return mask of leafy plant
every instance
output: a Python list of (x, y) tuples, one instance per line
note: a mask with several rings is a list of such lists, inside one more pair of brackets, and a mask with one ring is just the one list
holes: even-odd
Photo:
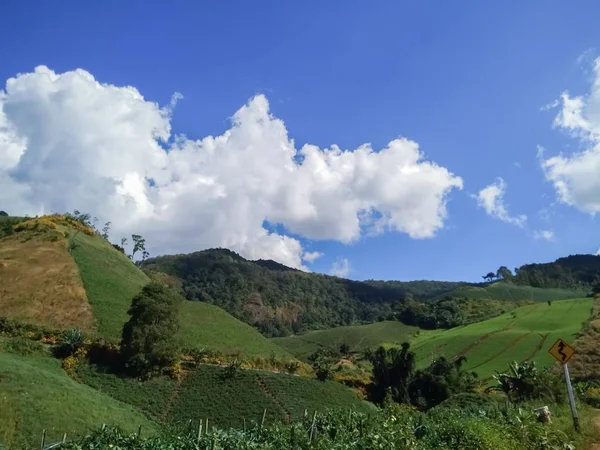
[(62, 357), (66, 357), (75, 354), (77, 350), (83, 347), (85, 338), (83, 333), (80, 329), (74, 328), (65, 331), (61, 336), (56, 349), (57, 356)]

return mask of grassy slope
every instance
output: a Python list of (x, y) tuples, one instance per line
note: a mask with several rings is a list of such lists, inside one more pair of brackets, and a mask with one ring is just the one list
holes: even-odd
[(489, 377), (497, 370), (505, 370), (510, 362), (534, 359), (539, 366), (550, 366), (554, 361), (547, 351), (557, 338), (561, 338), (568, 342), (573, 342), (582, 325), (589, 318), (592, 300), (583, 298), (553, 302), (551, 306), (541, 303), (525, 306), (492, 319), (477, 323), (444, 331), (422, 331), (419, 336), (411, 341), (412, 348), (417, 355), (417, 363), (419, 367), (428, 365), (432, 356), (443, 355), (450, 357), (465, 355), (467, 359), (464, 369), (476, 371), (483, 379)]
[(272, 341), (290, 352), (297, 358), (304, 359), (321, 347), (330, 348), (337, 351), (342, 343), (347, 343), (352, 351), (357, 351), (380, 345), (391, 344), (400, 344), (405, 341), (409, 340), (410, 336), (419, 328), (405, 325), (399, 322), (389, 321), (383, 321), (366, 325), (338, 327), (326, 330), (312, 331), (304, 334), (281, 338), (273, 338)]
[(488, 299), (497, 300), (526, 301), (544, 302), (564, 299), (577, 298), (585, 296), (586, 292), (566, 289), (544, 288), (537, 288), (529, 286), (525, 286), (515, 285), (503, 282), (496, 282), (484, 287), (464, 286), (451, 291), (448, 295), (456, 297), (465, 297), (484, 300)]
[(85, 383), (120, 400), (130, 403), (147, 412), (157, 419), (172, 423), (185, 423), (189, 420), (196, 422), (200, 419), (208, 418), (210, 424), (222, 427), (241, 427), (244, 419), (256, 421), (260, 420), (264, 410), (267, 409), (267, 421), (284, 420), (291, 418), (299, 418), (306, 408), (310, 411), (334, 408), (353, 409), (359, 411), (371, 410), (371, 406), (357, 398), (350, 390), (335, 382), (322, 382), (312, 379), (289, 375), (250, 370), (239, 371), (234, 378), (228, 379), (221, 378), (224, 369), (217, 366), (201, 366), (190, 371), (180, 384), (168, 378), (158, 378), (144, 383), (133, 379), (120, 378), (114, 375), (97, 372), (93, 367), (82, 365), (78, 373)]
[[(149, 282), (149, 278), (124, 255), (115, 249), (106, 241), (96, 236), (91, 237), (80, 233), (76, 238), (76, 248), (71, 252), (79, 268), (81, 276), (98, 325), (100, 336), (119, 339), (123, 325), (128, 318), (127, 311), (133, 298), (145, 284)], [(181, 311), (181, 328), (180, 335), (186, 347), (195, 348), (203, 347), (216, 349), (226, 353), (240, 352), (245, 355), (269, 357), (273, 354), (279, 357), (290, 357), (288, 353), (266, 339), (252, 327), (236, 319), (222, 309), (206, 303), (183, 301)]]
[(38, 443), (43, 429), (47, 430), (47, 442), (52, 443), (61, 438), (63, 433), (80, 434), (99, 427), (102, 423), (119, 425), (133, 432), (141, 424), (148, 434), (155, 430), (155, 424), (131, 406), (116, 400), (70, 378), (60, 367), (60, 361), (49, 357), (35, 356), (25, 357), (7, 353), (0, 353), (0, 442), (9, 448), (22, 448), (29, 444)]

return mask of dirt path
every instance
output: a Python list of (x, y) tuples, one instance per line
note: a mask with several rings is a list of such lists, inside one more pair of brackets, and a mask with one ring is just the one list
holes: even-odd
[(177, 381), (176, 387), (174, 387), (167, 404), (163, 412), (161, 419), (161, 423), (167, 423), (172, 409), (179, 396), (181, 392), (182, 384), (185, 378), (187, 377), (188, 373), (187, 371), (183, 371), (181, 377)]
[(284, 416), (284, 423), (288, 424), (291, 423), (291, 414), (289, 410), (285, 406), (271, 391), (260, 376), (256, 376), (255, 379), (256, 382), (266, 396), (272, 400), (273, 402), (277, 404)]

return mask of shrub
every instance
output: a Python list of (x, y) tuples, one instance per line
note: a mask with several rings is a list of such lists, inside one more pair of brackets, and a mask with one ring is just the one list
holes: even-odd
[(75, 354), (84, 344), (85, 339), (81, 329), (70, 329), (64, 332), (61, 337), (55, 351), (57, 355), (62, 358)]
[(300, 363), (297, 361), (290, 361), (286, 363), (285, 364), (285, 368), (287, 372), (291, 374), (295, 374), (298, 370), (300, 366)]

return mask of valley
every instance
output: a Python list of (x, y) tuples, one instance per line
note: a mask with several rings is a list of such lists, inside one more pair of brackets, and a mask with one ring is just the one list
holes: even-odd
[[(151, 259), (135, 265), (125, 253), (76, 216), (56, 215), (33, 218), (0, 217), (0, 407), (0, 442), (9, 448), (23, 448), (38, 440), (43, 429), (50, 440), (83, 435), (105, 424), (123, 427), (125, 433), (141, 429), (150, 437), (166, 426), (181, 426), (207, 419), (216, 429), (299, 423), (316, 413), (338, 410), (370, 415), (379, 411), (373, 400), (373, 377), (379, 347), (388, 352), (399, 351), (406, 341), (414, 358), (414, 379), (424, 375), (436, 361), (465, 359), (459, 373), (476, 372), (478, 381), (468, 391), (477, 396), (496, 383), (492, 375), (506, 371), (511, 363), (533, 361), (539, 370), (552, 369), (554, 362), (546, 350), (558, 337), (572, 343), (580, 351), (573, 360), (575, 371), (600, 364), (597, 324), (598, 300), (587, 295), (593, 286), (574, 278), (576, 273), (590, 275), (578, 266), (567, 276), (544, 278), (544, 273), (555, 273), (554, 266), (535, 273), (538, 286), (518, 284), (516, 279), (477, 284), (473, 283), (355, 281), (293, 270), (269, 261), (248, 261), (225, 248)], [(176, 303), (178, 358), (158, 372), (143, 376), (129, 376), (120, 365), (119, 347), (125, 324), (130, 320), (132, 299), (152, 283)], [(71, 353), (60, 354), (58, 350), (72, 330), (80, 330), (82, 336)]]

